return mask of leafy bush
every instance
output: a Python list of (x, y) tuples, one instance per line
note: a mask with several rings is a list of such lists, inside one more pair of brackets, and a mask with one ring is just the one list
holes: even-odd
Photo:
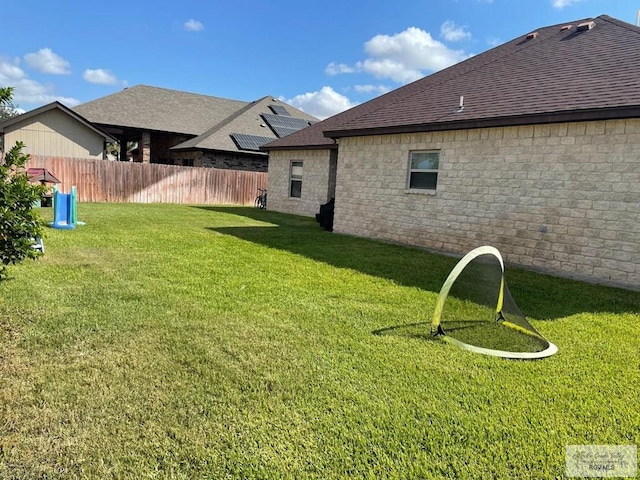
[[(25, 168), (29, 156), (21, 153), (25, 145), (21, 142), (17, 142), (0, 160), (0, 279), (5, 278), (7, 265), (20, 263), (24, 258), (36, 258), (40, 253), (32, 247), (34, 239), (42, 235), (42, 222), (37, 211), (33, 209), (34, 203), (39, 202), (46, 191), (46, 187), (42, 185), (35, 185), (30, 183)], [(0, 104), (9, 102), (12, 94), (10, 89), (0, 89)]]

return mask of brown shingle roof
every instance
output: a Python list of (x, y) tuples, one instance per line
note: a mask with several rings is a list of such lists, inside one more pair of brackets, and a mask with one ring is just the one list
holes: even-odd
[[(511, 41), (365, 103), (263, 147), (268, 150), (277, 149), (328, 148), (334, 144), (332, 138), (383, 133), (409, 132), (489, 126), (522, 124), (630, 116), (640, 116), (640, 89), (637, 85), (640, 76), (640, 28), (602, 14), (594, 19), (584, 19), (538, 29), (534, 38), (527, 38), (529, 31)], [(595, 21), (594, 29), (578, 32), (576, 26), (589, 21)], [(457, 113), (460, 96), (464, 96), (464, 109)], [(570, 29), (561, 29), (566, 25), (571, 25)]]
[[(355, 118), (348, 119), (333, 129), (325, 129), (325, 135), (333, 137), (392, 132), (514, 124), (521, 124), (599, 118), (616, 118), (622, 116), (640, 116), (640, 89), (636, 86), (640, 75), (640, 28), (603, 15), (596, 18), (570, 22), (572, 28), (564, 30), (558, 25), (539, 29), (533, 39), (526, 34), (503, 45), (420, 80), (397, 90), (403, 95), (372, 100), (376, 105)], [(577, 26), (593, 19), (595, 28), (578, 32)], [(460, 97), (464, 95), (464, 111), (456, 112)]]

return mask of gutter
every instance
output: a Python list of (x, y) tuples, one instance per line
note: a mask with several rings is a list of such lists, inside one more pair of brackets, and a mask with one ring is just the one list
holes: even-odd
[(323, 131), (325, 137), (334, 139), (344, 137), (414, 133), (451, 130), (459, 130), (481, 128), (531, 125), (557, 123), (590, 121), (633, 118), (640, 118), (640, 106), (605, 108), (563, 112), (525, 115), (510, 117), (505, 117), (419, 124), (333, 130)]

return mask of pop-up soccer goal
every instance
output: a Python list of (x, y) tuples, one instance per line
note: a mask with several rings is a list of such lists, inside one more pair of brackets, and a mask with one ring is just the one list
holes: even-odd
[(517, 306), (508, 289), (505, 280), (504, 262), (498, 250), (490, 246), (482, 246), (471, 251), (458, 262), (444, 283), (438, 298), (432, 322), (431, 333), (453, 344), (478, 353), (506, 358), (523, 359), (536, 359), (548, 357), (557, 352), (557, 347), (548, 341), (531, 326)]

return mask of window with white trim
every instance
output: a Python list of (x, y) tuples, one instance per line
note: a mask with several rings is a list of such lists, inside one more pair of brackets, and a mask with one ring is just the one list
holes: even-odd
[(292, 161), (290, 169), (290, 185), (289, 196), (295, 198), (301, 198), (302, 183), (303, 169), (303, 161)]
[(407, 186), (409, 190), (418, 190), (435, 191), (437, 185), (440, 151), (436, 150), (431, 150), (427, 151), (416, 151), (410, 152), (409, 165), (408, 185)]

